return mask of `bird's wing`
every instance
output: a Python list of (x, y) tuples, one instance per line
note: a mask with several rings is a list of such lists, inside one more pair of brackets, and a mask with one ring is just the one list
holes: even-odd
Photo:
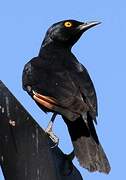
[(62, 68), (55, 71), (44, 66), (44, 68), (39, 64), (32, 59), (27, 65), (26, 63), (23, 73), (23, 87), (32, 97), (37, 103), (37, 104), (41, 105), (45, 107), (51, 111), (55, 111), (61, 114), (66, 116), (69, 120), (74, 120), (84, 112), (87, 111), (88, 108), (86, 104), (83, 100), (83, 98), (80, 92), (79, 86), (77, 86), (71, 76), (69, 71)]
[(96, 116), (98, 115), (98, 111), (97, 98), (95, 89), (92, 81), (86, 68), (80, 63), (76, 60), (74, 60), (74, 61), (71, 72), (72, 79), (74, 79), (77, 86), (78, 85), (80, 88), (81, 93), (83, 97), (83, 98), (89, 107), (90, 109), (90, 113), (93, 119), (95, 120)]

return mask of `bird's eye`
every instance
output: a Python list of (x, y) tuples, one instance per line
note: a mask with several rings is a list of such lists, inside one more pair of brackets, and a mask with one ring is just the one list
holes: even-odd
[(68, 21), (64, 23), (64, 26), (68, 28), (72, 26), (72, 23)]

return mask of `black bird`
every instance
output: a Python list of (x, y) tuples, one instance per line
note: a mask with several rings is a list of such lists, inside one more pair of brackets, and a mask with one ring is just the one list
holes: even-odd
[(110, 166), (108, 160), (102, 147), (97, 136), (94, 125), (98, 113), (97, 106), (97, 99), (95, 90), (91, 79), (86, 68), (80, 63), (71, 51), (72, 46), (74, 45), (85, 31), (99, 24), (100, 23), (95, 21), (89, 22), (80, 22), (73, 20), (65, 20), (54, 24), (49, 28), (42, 43), (39, 54), (28, 62), (24, 67), (22, 80), (23, 82), (23, 89), (27, 91), (29, 95), (33, 98), (39, 107), (45, 112), (53, 112), (52, 118), (46, 130), (46, 131), (55, 142), (57, 142), (56, 136), (52, 133), (52, 125), (56, 115), (60, 114), (64, 120), (68, 128), (70, 134), (74, 149), (74, 153), (78, 159), (81, 166), (88, 169), (90, 171), (97, 171), (107, 173), (110, 171)]

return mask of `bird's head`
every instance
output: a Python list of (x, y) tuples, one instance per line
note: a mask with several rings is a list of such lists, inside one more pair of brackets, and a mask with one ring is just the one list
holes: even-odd
[(65, 21), (61, 21), (52, 25), (48, 30), (42, 44), (42, 47), (46, 46), (48, 44), (52, 43), (52, 42), (60, 44), (66, 47), (72, 47), (77, 41), (85, 31), (86, 31), (92, 27), (96, 26), (97, 25), (101, 23), (96, 21), (88, 22), (81, 22), (74, 20), (63, 20)]

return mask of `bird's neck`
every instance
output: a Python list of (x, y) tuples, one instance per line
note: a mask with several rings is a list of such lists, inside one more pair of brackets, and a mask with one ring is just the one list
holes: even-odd
[(45, 51), (49, 52), (52, 51), (60, 51), (71, 52), (71, 47), (67, 47), (66, 45), (59, 42), (51, 42), (50, 40), (50, 43), (46, 44), (43, 45), (43, 43), (40, 49), (39, 53), (40, 57), (44, 50)]

